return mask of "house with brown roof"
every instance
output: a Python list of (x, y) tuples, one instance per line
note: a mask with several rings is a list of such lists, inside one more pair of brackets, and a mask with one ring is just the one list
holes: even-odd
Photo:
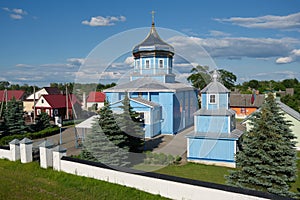
[(12, 100), (14, 98), (18, 101), (22, 101), (25, 97), (25, 92), (21, 90), (0, 90), (0, 102), (4, 102)]
[(58, 88), (52, 87), (45, 87), (37, 91), (33, 94), (32, 94), (26, 98), (23, 102), (24, 111), (28, 113), (29, 115), (34, 109), (34, 99), (37, 102), (39, 98), (43, 95), (48, 95), (61, 94), (61, 92)]
[(231, 94), (230, 97), (230, 108), (236, 112), (236, 118), (240, 118), (242, 119), (248, 116), (252, 113), (259, 109), (262, 104), (263, 104), (265, 97), (265, 95), (263, 94)]
[(60, 94), (56, 94), (52, 95), (42, 95), (38, 100), (35, 107), (35, 112), (37, 116), (43, 112), (47, 113), (50, 117), (60, 116), (62, 119), (66, 119), (67, 113), (68, 112), (69, 119), (73, 119), (76, 114), (74, 111), (75, 110), (81, 107), (81, 103), (78, 100), (75, 95), (72, 94), (68, 95), (68, 99), (67, 101), (66, 95)]

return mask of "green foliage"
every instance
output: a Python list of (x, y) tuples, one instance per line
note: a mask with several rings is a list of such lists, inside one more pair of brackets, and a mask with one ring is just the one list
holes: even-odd
[[(207, 66), (202, 66), (198, 65), (198, 66), (192, 69), (191, 72), (192, 74), (187, 78), (188, 82), (189, 80), (195, 88), (202, 89), (209, 83), (211, 82), (211, 75), (213, 72), (214, 71), (209, 71), (209, 67)], [(230, 91), (235, 85), (235, 83), (237, 79), (236, 75), (235, 75), (231, 72), (227, 71), (223, 69), (219, 69), (221, 70), (217, 70), (220, 75), (220, 79), (219, 81), (223, 83), (225, 87), (227, 87)]]
[(289, 190), (290, 188), (290, 183), (296, 181), (296, 156), (295, 143), (293, 140), (295, 137), (290, 129), (290, 123), (285, 120), (277, 105), (273, 95), (269, 94), (265, 102), (261, 108), (261, 111), (256, 113), (250, 120), (251, 120), (252, 129), (244, 134), (242, 137), (241, 150), (236, 154), (237, 171), (231, 171), (229, 176), (227, 176), (228, 184), (240, 187), (258, 190), (284, 196), (294, 196)]
[(44, 112), (42, 112), (37, 118), (36, 124), (35, 128), (36, 126), (36, 131), (40, 131), (50, 127), (51, 126), (50, 122), (50, 118), (48, 114)]
[(46, 137), (57, 134), (60, 132), (60, 128), (58, 127), (51, 127), (47, 128), (38, 132), (29, 133), (23, 134), (18, 134), (6, 136), (0, 138), (0, 145), (6, 145), (11, 141), (14, 139), (18, 139), (20, 140), (26, 137), (30, 139), (37, 139)]
[(295, 94), (294, 96), (288, 95), (286, 95), (282, 97), (281, 98), (280, 100), (284, 103), (298, 112), (300, 112), (300, 102), (299, 98), (297, 98)]
[(112, 136), (108, 136), (106, 135), (104, 130), (99, 126), (99, 122), (100, 118), (94, 122), (94, 123), (92, 127), (91, 133), (87, 135), (87, 137), (84, 143), (84, 150), (81, 155), (84, 159), (100, 162), (107, 165), (114, 166), (128, 166), (129, 162), (127, 161), (128, 157), (128, 151), (125, 147), (121, 148), (119, 146), (123, 141), (118, 137), (117, 139)]
[(4, 125), (3, 129), (4, 133), (2, 133), (2, 136), (18, 134), (22, 134), (26, 132), (26, 128), (24, 118), (23, 103), (19, 101), (16, 101), (16, 99), (14, 97), (11, 101), (7, 102), (7, 107), (5, 104), (6, 108), (5, 107), (3, 117), (4, 119)]
[(34, 200), (43, 199), (51, 200), (64, 199), (80, 200), (85, 199), (85, 200), (104, 199), (120, 199), (124, 200), (141, 199), (165, 199), (158, 195), (154, 195), (131, 188), (94, 179), (90, 178), (82, 177), (62, 172), (53, 171), (52, 169), (41, 169), (38, 162), (34, 162), (26, 164), (22, 164), (19, 162), (12, 162), (5, 160), (0, 160), (0, 175), (2, 183), (0, 189), (0, 199), (30, 199)]
[(181, 158), (182, 157), (178, 156), (175, 157), (171, 155), (167, 155), (162, 153), (154, 153), (147, 151), (146, 154), (146, 158), (144, 160), (144, 164), (151, 165), (164, 165), (175, 164), (179, 164), (181, 160)]
[(142, 127), (143, 123), (143, 119), (140, 118), (138, 113), (134, 111), (132, 107), (130, 105), (130, 101), (126, 92), (125, 96), (121, 106), (118, 107), (122, 109), (122, 113), (118, 115), (117, 116), (116, 120), (120, 128), (124, 135), (127, 134), (128, 139), (126, 144), (131, 152), (139, 152), (141, 148), (143, 145), (144, 131)]

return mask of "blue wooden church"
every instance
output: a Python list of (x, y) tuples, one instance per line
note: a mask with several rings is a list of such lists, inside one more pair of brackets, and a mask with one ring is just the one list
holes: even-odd
[(138, 112), (144, 118), (145, 138), (151, 138), (160, 134), (166, 134), (173, 135), (186, 128), (193, 125), (194, 121), (194, 114), (198, 109), (197, 94), (197, 90), (189, 85), (175, 81), (175, 74), (172, 73), (173, 64), (174, 48), (161, 39), (156, 30), (154, 22), (152, 20), (152, 26), (148, 35), (142, 42), (134, 47), (132, 52), (134, 57), (134, 69), (130, 76), (130, 81), (126, 83), (104, 90), (111, 108), (115, 112), (121, 112), (119, 106), (120, 106), (125, 94), (128, 94), (130, 100), (130, 104), (136, 112)]
[(194, 115), (194, 133), (187, 135), (187, 157), (188, 161), (232, 167), (235, 167), (235, 155), (238, 148), (237, 141), (243, 132), (237, 129), (236, 130), (235, 112), (229, 106), (230, 104), (229, 99), (230, 91), (222, 84), (218, 80), (218, 75), (217, 71), (214, 71), (211, 84), (210, 82), (205, 88), (201, 90), (201, 108)]

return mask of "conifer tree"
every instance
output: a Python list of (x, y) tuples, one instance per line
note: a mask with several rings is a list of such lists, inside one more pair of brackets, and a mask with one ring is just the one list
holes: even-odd
[(125, 96), (121, 106), (118, 107), (122, 109), (122, 113), (117, 116), (117, 119), (118, 125), (123, 132), (128, 135), (127, 146), (128, 146), (130, 151), (137, 152), (139, 151), (143, 144), (144, 132), (142, 127), (143, 119), (140, 118), (138, 113), (134, 111), (130, 104), (130, 101), (127, 93), (125, 93)]
[(97, 119), (93, 124), (91, 132), (88, 134), (84, 143), (83, 150), (81, 154), (81, 156), (85, 159), (102, 163), (111, 166), (128, 166), (129, 162), (127, 160), (128, 156), (128, 152), (126, 148), (121, 148), (119, 147), (115, 144), (105, 135), (103, 130), (102, 129), (99, 125), (99, 120), (101, 120), (102, 119)]
[(36, 126), (36, 131), (39, 131), (47, 128), (51, 126), (50, 122), (50, 118), (48, 114), (44, 112), (42, 112), (38, 117), (37, 122), (35, 128)]
[(18, 101), (17, 102), (15, 98), (14, 97), (11, 101), (7, 102), (7, 106), (5, 109), (3, 119), (4, 117), (4, 135), (11, 135), (18, 134), (22, 134), (26, 132), (26, 128), (25, 124), (23, 107), (23, 103)]
[(99, 120), (99, 125), (106, 136), (106, 137), (116, 145), (121, 148), (126, 147), (126, 143), (128, 139), (127, 135), (122, 132), (115, 118), (114, 114), (109, 105), (108, 102), (105, 102), (104, 105), (105, 106), (101, 108), (99, 112), (100, 119)]
[(294, 137), (289, 127), (290, 126), (289, 122), (285, 121), (283, 114), (280, 111), (273, 96), (269, 95), (261, 108), (260, 112), (256, 112), (250, 119), (252, 128), (242, 136), (241, 150), (237, 153), (236, 157), (237, 171), (231, 171), (227, 179), (228, 183), (235, 186), (268, 192), (284, 196), (293, 196), (293, 193), (289, 192), (291, 182), (295, 181), (296, 177), (296, 154)]

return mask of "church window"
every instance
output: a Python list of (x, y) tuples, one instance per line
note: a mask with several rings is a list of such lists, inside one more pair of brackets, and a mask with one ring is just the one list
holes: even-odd
[(159, 61), (159, 67), (162, 68), (163, 68), (163, 60), (161, 58)]
[(209, 94), (209, 103), (211, 104), (215, 104), (216, 102), (216, 95), (215, 94), (211, 94), (210, 96)]
[(150, 67), (150, 60), (148, 60), (144, 61), (146, 62), (146, 68), (149, 69)]

